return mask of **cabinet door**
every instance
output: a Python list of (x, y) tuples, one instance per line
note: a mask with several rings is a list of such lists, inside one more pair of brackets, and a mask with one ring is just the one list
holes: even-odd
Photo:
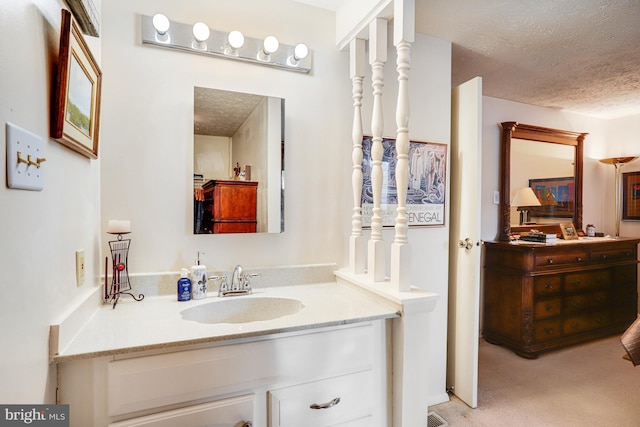
[(374, 412), (373, 405), (375, 401), (373, 394), (373, 378), (371, 370), (270, 391), (269, 395), (270, 411), (270, 427), (303, 427), (350, 426), (359, 426), (363, 419), (370, 419)]
[(243, 427), (253, 422), (253, 415), (255, 395), (252, 394), (209, 403), (182, 408), (110, 424), (109, 427), (204, 427)]

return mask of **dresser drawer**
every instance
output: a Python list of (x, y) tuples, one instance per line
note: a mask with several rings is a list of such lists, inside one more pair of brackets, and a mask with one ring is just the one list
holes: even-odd
[(560, 265), (564, 266), (574, 264), (577, 266), (586, 263), (588, 256), (585, 249), (569, 249), (564, 251), (542, 251), (535, 254), (535, 267), (541, 267), (556, 266)]
[(631, 283), (636, 284), (637, 278), (637, 264), (632, 264), (634, 265), (630, 265), (619, 267), (613, 269), (613, 283), (616, 285), (620, 285), (624, 283)]
[(538, 321), (534, 322), (534, 340), (537, 342), (542, 342), (558, 338), (562, 336), (562, 321), (559, 319), (554, 319), (552, 320), (548, 320)]
[(563, 326), (563, 330), (564, 334), (569, 335), (591, 330), (605, 327), (611, 324), (612, 316), (610, 310), (601, 310), (599, 311), (586, 313), (582, 315), (570, 316), (565, 319)]
[(611, 292), (607, 291), (601, 291), (597, 292), (567, 296), (564, 300), (564, 314), (572, 314), (581, 312), (585, 310), (610, 305), (612, 302)]
[(636, 260), (636, 253), (634, 248), (614, 248), (616, 249), (597, 250), (591, 251), (591, 262), (607, 262), (629, 260)]
[(596, 270), (596, 271), (566, 274), (564, 282), (564, 289), (565, 293), (581, 292), (591, 290), (609, 288), (611, 281), (611, 270)]
[(536, 296), (549, 296), (557, 294), (561, 291), (561, 286), (562, 278), (559, 274), (555, 276), (543, 276), (534, 278), (534, 292)]
[(562, 301), (560, 297), (550, 299), (538, 301), (534, 304), (534, 319), (540, 319), (550, 317), (561, 313), (562, 305)]

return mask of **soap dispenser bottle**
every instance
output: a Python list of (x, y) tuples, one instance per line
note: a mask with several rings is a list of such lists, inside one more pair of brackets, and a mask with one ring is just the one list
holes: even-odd
[(206, 298), (207, 294), (207, 277), (206, 266), (201, 264), (200, 256), (201, 252), (198, 252), (197, 255), (196, 264), (191, 267), (190, 277), (192, 284), (192, 299), (196, 300)]
[(188, 270), (185, 268), (181, 268), (181, 277), (177, 283), (177, 301), (188, 301), (191, 299), (192, 285), (191, 281), (188, 277)]

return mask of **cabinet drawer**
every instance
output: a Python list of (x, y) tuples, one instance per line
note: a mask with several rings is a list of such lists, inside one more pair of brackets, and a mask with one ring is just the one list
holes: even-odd
[(562, 335), (562, 323), (560, 319), (555, 319), (553, 320), (546, 320), (534, 322), (534, 338), (536, 342), (542, 342), (553, 339), (558, 338)]
[(536, 277), (534, 280), (534, 291), (536, 296), (544, 296), (555, 295), (561, 291), (561, 276), (557, 275), (558, 276), (548, 276)]
[(253, 423), (254, 419), (253, 415), (255, 400), (255, 394), (252, 394), (203, 404), (196, 405), (146, 416), (109, 424), (109, 427), (194, 427), (209, 426), (214, 421), (216, 426), (232, 427), (241, 426), (246, 422)]
[(589, 290), (602, 289), (609, 287), (611, 282), (611, 270), (596, 270), (596, 271), (580, 273), (573, 273), (565, 275), (564, 288), (565, 293), (580, 292)]
[(578, 313), (585, 310), (609, 305), (613, 302), (610, 291), (600, 291), (598, 292), (568, 296), (564, 299), (564, 310), (565, 314), (569, 314)]
[[(108, 415), (113, 416), (195, 400), (217, 395), (241, 392), (251, 386), (259, 386), (266, 383), (280, 381), (284, 378), (308, 378), (311, 373), (316, 377), (332, 377), (348, 372), (357, 372), (373, 368), (374, 333), (372, 324), (362, 324), (359, 326), (269, 340), (121, 360), (110, 362), (107, 370), (108, 392)], [(318, 360), (321, 356), (322, 362), (310, 373), (309, 361)]]
[(563, 332), (568, 335), (605, 327), (611, 324), (611, 314), (610, 310), (599, 310), (601, 311), (587, 313), (580, 315), (567, 317), (564, 322), (563, 327)]
[(618, 249), (596, 250), (591, 252), (591, 262), (607, 262), (627, 260), (636, 260), (636, 253), (634, 248), (616, 248)]
[(561, 298), (555, 298), (546, 300), (538, 301), (534, 304), (534, 319), (540, 319), (560, 314), (562, 306)]
[(577, 265), (584, 264), (588, 259), (586, 250), (582, 249), (572, 249), (574, 250), (558, 251), (557, 250), (537, 253), (535, 255), (535, 267), (541, 267), (563, 265), (573, 264)]
[[(344, 425), (373, 415), (373, 375), (371, 370), (362, 372), (270, 391), (269, 395), (270, 415), (270, 427), (323, 427), (331, 425)], [(321, 405), (327, 408), (313, 409), (315, 405)]]

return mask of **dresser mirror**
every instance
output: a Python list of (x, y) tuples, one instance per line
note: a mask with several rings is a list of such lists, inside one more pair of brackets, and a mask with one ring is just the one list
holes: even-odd
[[(536, 229), (542, 231), (555, 229), (559, 223), (573, 223), (578, 231), (582, 229), (583, 142), (587, 134), (528, 125), (515, 122), (504, 122), (500, 125), (502, 129), (500, 157), (500, 187), (499, 240), (506, 241), (510, 240), (512, 233)], [(531, 187), (540, 202), (540, 206), (510, 206), (518, 190)], [(524, 211), (525, 221), (517, 217)]]
[[(193, 225), (194, 234), (238, 233), (280, 233), (284, 231), (284, 99), (253, 94), (199, 87), (194, 87), (194, 148), (193, 152), (194, 196)], [(218, 212), (214, 214), (214, 201)], [(214, 190), (217, 197), (224, 197), (214, 200)], [(221, 208), (225, 214), (219, 214)]]

